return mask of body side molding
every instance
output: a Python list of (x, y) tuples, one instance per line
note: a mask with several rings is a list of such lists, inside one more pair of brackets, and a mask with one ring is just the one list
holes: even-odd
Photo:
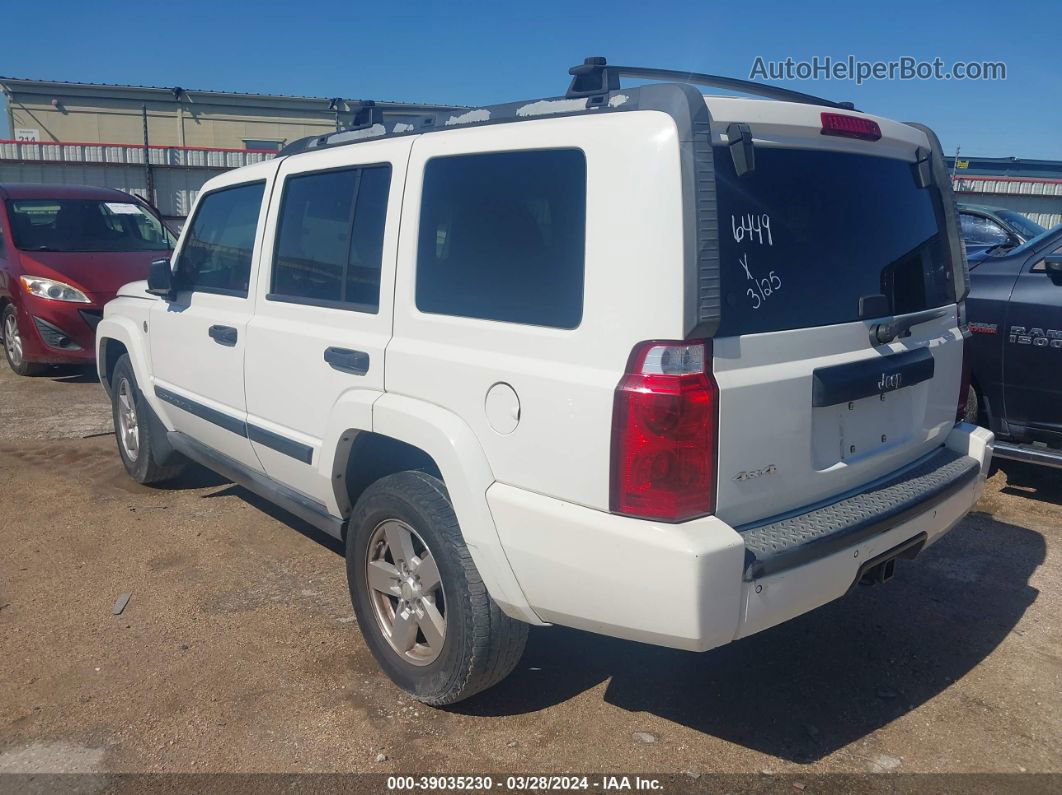
[(304, 463), (311, 464), (314, 449), (310, 446), (252, 424), (175, 393), (168, 389), (156, 385), (154, 389), (156, 397), (163, 401), (225, 429), (237, 435), (245, 437)]

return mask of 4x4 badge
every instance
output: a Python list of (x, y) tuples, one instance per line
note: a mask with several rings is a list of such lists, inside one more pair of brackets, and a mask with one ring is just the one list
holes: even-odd
[(736, 481), (745, 481), (762, 477), (769, 475), (775, 474), (777, 470), (775, 465), (771, 464), (763, 468), (754, 470), (740, 472), (732, 478)]

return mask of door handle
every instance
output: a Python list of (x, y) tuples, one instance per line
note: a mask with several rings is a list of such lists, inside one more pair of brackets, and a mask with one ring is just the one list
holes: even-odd
[(335, 347), (328, 347), (324, 353), (324, 361), (329, 364), (332, 368), (340, 371), (357, 375), (364, 375), (368, 372), (370, 360), (369, 354), (365, 352)]
[(219, 344), (232, 347), (236, 345), (238, 337), (237, 328), (221, 325), (211, 325), (208, 331), (209, 336)]

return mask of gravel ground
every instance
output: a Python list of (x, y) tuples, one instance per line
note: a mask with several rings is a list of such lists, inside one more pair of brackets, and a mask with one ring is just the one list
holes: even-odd
[(10, 370), (0, 351), (0, 441), (34, 439), (58, 439), (81, 438), (95, 434), (110, 433), (113, 429), (111, 415), (104, 392), (92, 367), (53, 367), (43, 376), (31, 378), (16, 377)]
[[(867, 588), (789, 623), (704, 655), (678, 652), (557, 628), (533, 629), (525, 656), (511, 678), (487, 693), (443, 711), (419, 705), (401, 693), (379, 672), (356, 630), (339, 548), (315, 530), (212, 474), (197, 470), (165, 489), (138, 486), (125, 476), (116, 452), (103, 390), (89, 373), (67, 372), (21, 380), (0, 365), (0, 685), (0, 772), (342, 771), (427, 773), (607, 771), (685, 773), (1051, 772), (1062, 772), (1062, 472), (1002, 463), (969, 519), (883, 587)], [(132, 594), (122, 615), (111, 615), (117, 597)]]

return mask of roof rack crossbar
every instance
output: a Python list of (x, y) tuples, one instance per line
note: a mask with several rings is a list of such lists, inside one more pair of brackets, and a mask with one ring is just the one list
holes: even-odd
[(353, 112), (352, 124), (346, 129), (350, 130), (356, 130), (370, 128), (375, 124), (383, 122), (383, 110), (372, 100), (362, 100), (350, 103), (350, 107)]
[(836, 102), (812, 95), (783, 88), (741, 79), (701, 73), (653, 68), (609, 65), (603, 57), (585, 58), (584, 63), (570, 68), (569, 73), (574, 77), (567, 93), (568, 98), (584, 97), (619, 89), (619, 77), (626, 77), (649, 80), (686, 83), (740, 92), (777, 100), (823, 106), (848, 110), (856, 110), (852, 102)]

